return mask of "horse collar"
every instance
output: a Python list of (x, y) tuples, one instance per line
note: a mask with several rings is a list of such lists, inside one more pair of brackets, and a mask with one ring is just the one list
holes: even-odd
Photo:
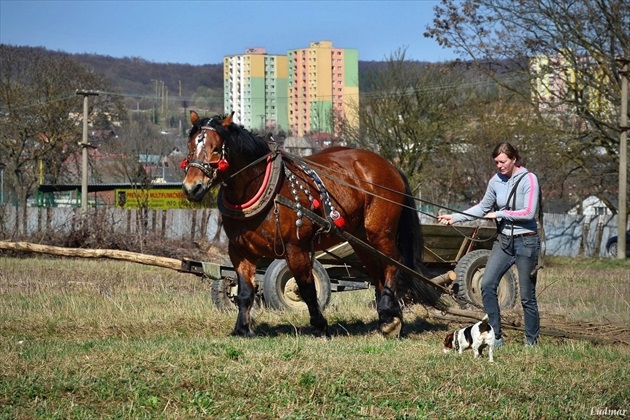
[(224, 188), (223, 186), (219, 192), (218, 208), (223, 215), (233, 218), (241, 219), (253, 217), (266, 209), (272, 201), (275, 194), (280, 183), (280, 177), (282, 173), (282, 159), (279, 153), (267, 155), (267, 160), (264, 178), (261, 187), (251, 199), (244, 203), (238, 204), (230, 203), (225, 196)]

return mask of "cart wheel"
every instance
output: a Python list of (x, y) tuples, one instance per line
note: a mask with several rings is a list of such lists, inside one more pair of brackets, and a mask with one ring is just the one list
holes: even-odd
[(210, 285), (211, 289), (211, 297), (213, 304), (220, 310), (229, 310), (236, 309), (236, 305), (234, 299), (236, 295), (237, 284), (235, 279), (229, 278), (225, 278), (220, 280), (213, 280)]
[(613, 242), (608, 246), (607, 251), (609, 256), (614, 258), (618, 256), (618, 244), (617, 242)]
[[(235, 300), (238, 292), (237, 281), (235, 278), (228, 278), (230, 277), (219, 280), (213, 280), (210, 285), (211, 289), (211, 298), (214, 305), (220, 310), (229, 310), (238, 309)], [(254, 304), (253, 308), (260, 308), (262, 304), (262, 296), (258, 291), (255, 296)]]
[[(307, 310), (306, 304), (302, 301), (296, 281), (288, 268), (285, 260), (274, 260), (267, 269), (264, 276), (263, 285), (263, 297), (267, 307), (275, 309)], [(315, 281), (319, 306), (322, 311), (325, 309), (329, 302), (331, 293), (331, 286), (328, 274), (322, 264), (315, 260), (313, 266), (313, 274)]]
[[(472, 251), (465, 255), (456, 265), (455, 270), (457, 277), (453, 284), (455, 295), (460, 306), (465, 309), (477, 306), (483, 309), (483, 304), (481, 292), (481, 282), (490, 253), (490, 250), (483, 249)], [(500, 282), (497, 290), (500, 309), (510, 309), (514, 307), (517, 301), (518, 289), (518, 280), (516, 274), (510, 269), (503, 277)]]

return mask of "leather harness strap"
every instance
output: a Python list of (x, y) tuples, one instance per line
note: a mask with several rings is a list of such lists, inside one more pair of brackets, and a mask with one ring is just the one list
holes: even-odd
[(221, 187), (219, 194), (218, 207), (221, 214), (231, 218), (242, 219), (253, 217), (266, 210), (271, 204), (281, 182), (284, 170), (282, 170), (283, 160), (280, 154), (276, 151), (268, 156), (265, 181), (257, 193), (250, 202), (239, 205), (229, 203), (225, 197), (224, 187)]
[[(350, 244), (358, 246), (369, 253), (383, 260), (386, 260), (393, 265), (409, 274), (415, 278), (420, 280), (449, 295), (453, 292), (441, 285), (440, 285), (429, 279), (412, 269), (381, 252), (360, 239), (335, 226), (330, 220), (325, 219), (302, 206), (301, 210), (306, 217), (316, 224), (332, 232), (336, 235), (349, 242)], [(285, 206), (293, 209), (297, 211), (296, 205), (291, 200), (281, 195), (277, 195), (275, 201)]]

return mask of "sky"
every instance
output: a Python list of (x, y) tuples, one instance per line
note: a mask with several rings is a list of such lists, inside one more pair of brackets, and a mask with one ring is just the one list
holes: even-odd
[(454, 53), (439, 46), (435, 40), (424, 38), (423, 33), (433, 18), (433, 7), (438, 4), (437, 0), (375, 1), (313, 1), (301, 0), (233, 1), (69, 0), (0, 0), (0, 43), (18, 46), (44, 47), (55, 51), (104, 55), (118, 58), (135, 57), (157, 63), (202, 64), (222, 64), (224, 56), (243, 54), (247, 48), (262, 47), (270, 54), (284, 55), (291, 49), (307, 48), (311, 42), (332, 41), (333, 47), (358, 49), (360, 61), (383, 61), (401, 49), (406, 49), (406, 59), (433, 62), (449, 61), (457, 58)]

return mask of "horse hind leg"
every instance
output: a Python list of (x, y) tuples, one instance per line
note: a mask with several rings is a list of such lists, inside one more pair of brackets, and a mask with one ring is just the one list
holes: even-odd
[(398, 338), (402, 330), (403, 322), (402, 311), (396, 293), (395, 284), (396, 268), (392, 266), (383, 266), (382, 262), (360, 249), (355, 249), (355, 253), (357, 254), (372, 277), (375, 288), (376, 307), (379, 318), (379, 330), (386, 338)]
[(287, 254), (287, 264), (289, 269), (292, 273), (298, 285), (300, 296), (307, 306), (310, 317), (310, 324), (315, 330), (315, 336), (330, 338), (328, 327), (328, 323), (320, 308), (317, 297), (317, 292), (314, 277), (312, 271), (312, 265), (309, 254), (301, 252), (293, 253), (289, 251)]
[(402, 329), (403, 321), (402, 310), (397, 297), (396, 290), (395, 280), (388, 280), (393, 278), (395, 279), (396, 274), (396, 270), (393, 266), (388, 266), (383, 271), (385, 279), (380, 294), (380, 298), (377, 303), (377, 310), (379, 317), (379, 328), (382, 334), (389, 338), (399, 338)]

